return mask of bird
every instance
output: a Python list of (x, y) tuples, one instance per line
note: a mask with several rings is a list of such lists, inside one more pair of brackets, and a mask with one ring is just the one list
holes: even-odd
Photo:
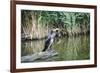
[(42, 50), (43, 52), (47, 50), (47, 49), (51, 49), (51, 47), (53, 43), (55, 38), (58, 34), (58, 30), (60, 29), (57, 28), (52, 30), (51, 30), (47, 37), (45, 41), (44, 49)]

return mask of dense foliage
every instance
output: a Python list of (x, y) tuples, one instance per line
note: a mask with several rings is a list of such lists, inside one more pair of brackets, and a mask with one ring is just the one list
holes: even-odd
[[(21, 13), (21, 19), (22, 25), (21, 23), (22, 27), (22, 35), (24, 32), (25, 36), (27, 34), (31, 34), (33, 35), (35, 33), (39, 33), (39, 36), (43, 37), (40, 33), (46, 34), (45, 30), (46, 31), (47, 31), (52, 28), (59, 28), (63, 31), (61, 33), (64, 35), (70, 36), (84, 34), (89, 34), (90, 28), (90, 15), (89, 13), (77, 12), (66, 12), (62, 11), (64, 12), (58, 11), (42, 11), (26, 10), (22, 10)], [(33, 37), (36, 35), (32, 36)], [(33, 29), (35, 30), (32, 30)]]

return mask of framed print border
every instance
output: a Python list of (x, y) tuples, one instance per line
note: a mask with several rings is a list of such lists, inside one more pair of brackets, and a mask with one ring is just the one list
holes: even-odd
[[(11, 62), (10, 60), (11, 68), (10, 66), (11, 70), (12, 73), (15, 72), (23, 72), (34, 71), (38, 71), (53, 70), (68, 69), (82, 68), (86, 68), (95, 67), (97, 66), (97, 6), (93, 5), (84, 5), (74, 4), (70, 4), (56, 3), (41, 2), (27, 1), (11, 1), (11, 13), (10, 11), (11, 15), (10, 13), (11, 17), (10, 15), (11, 19), (11, 31), (10, 29), (11, 36), (10, 37), (11, 41), (10, 39), (11, 43), (10, 41), (11, 46), (10, 44), (11, 48), (11, 52), (10, 57), (11, 55)], [(32, 5), (43, 6), (58, 7), (62, 7), (77, 8), (82, 8), (93, 9), (94, 11), (94, 64), (82, 65), (67, 66), (59, 66), (47, 67), (33, 68), (29, 68), (17, 69), (16, 66), (16, 6), (17, 4), (22, 5)]]

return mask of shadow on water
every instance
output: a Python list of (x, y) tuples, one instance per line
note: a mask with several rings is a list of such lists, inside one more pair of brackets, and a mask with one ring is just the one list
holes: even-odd
[[(88, 35), (83, 35), (85, 36), (71, 37), (65, 37), (58, 39), (60, 40), (55, 41), (52, 47), (54, 50), (58, 52), (58, 55), (56, 57), (52, 57), (49, 61), (59, 61), (74, 60), (86, 60), (90, 58), (90, 36)], [(39, 40), (35, 41), (31, 41), (23, 42), (21, 44), (21, 56), (25, 56), (36, 53), (37, 52), (41, 52), (44, 47), (44, 41), (46, 40)], [(39, 62), (43, 61), (47, 61), (45, 60), (38, 60)]]

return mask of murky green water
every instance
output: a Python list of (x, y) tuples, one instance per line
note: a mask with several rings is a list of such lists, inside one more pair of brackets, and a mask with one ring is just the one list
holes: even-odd
[[(89, 36), (80, 36), (76, 37), (68, 37), (70, 38), (66, 37), (60, 38), (60, 39), (55, 41), (52, 47), (54, 50), (58, 52), (58, 55), (50, 58), (49, 59), (48, 61), (62, 61), (75, 60), (85, 60), (90, 58), (90, 40)], [(37, 52), (41, 52), (44, 47), (44, 41), (46, 40), (40, 40), (36, 41), (32, 41), (22, 42), (21, 47), (21, 56), (24, 56), (36, 53)], [(40, 62), (42, 61), (46, 61), (48, 60), (43, 59), (45, 60), (36, 60)]]

